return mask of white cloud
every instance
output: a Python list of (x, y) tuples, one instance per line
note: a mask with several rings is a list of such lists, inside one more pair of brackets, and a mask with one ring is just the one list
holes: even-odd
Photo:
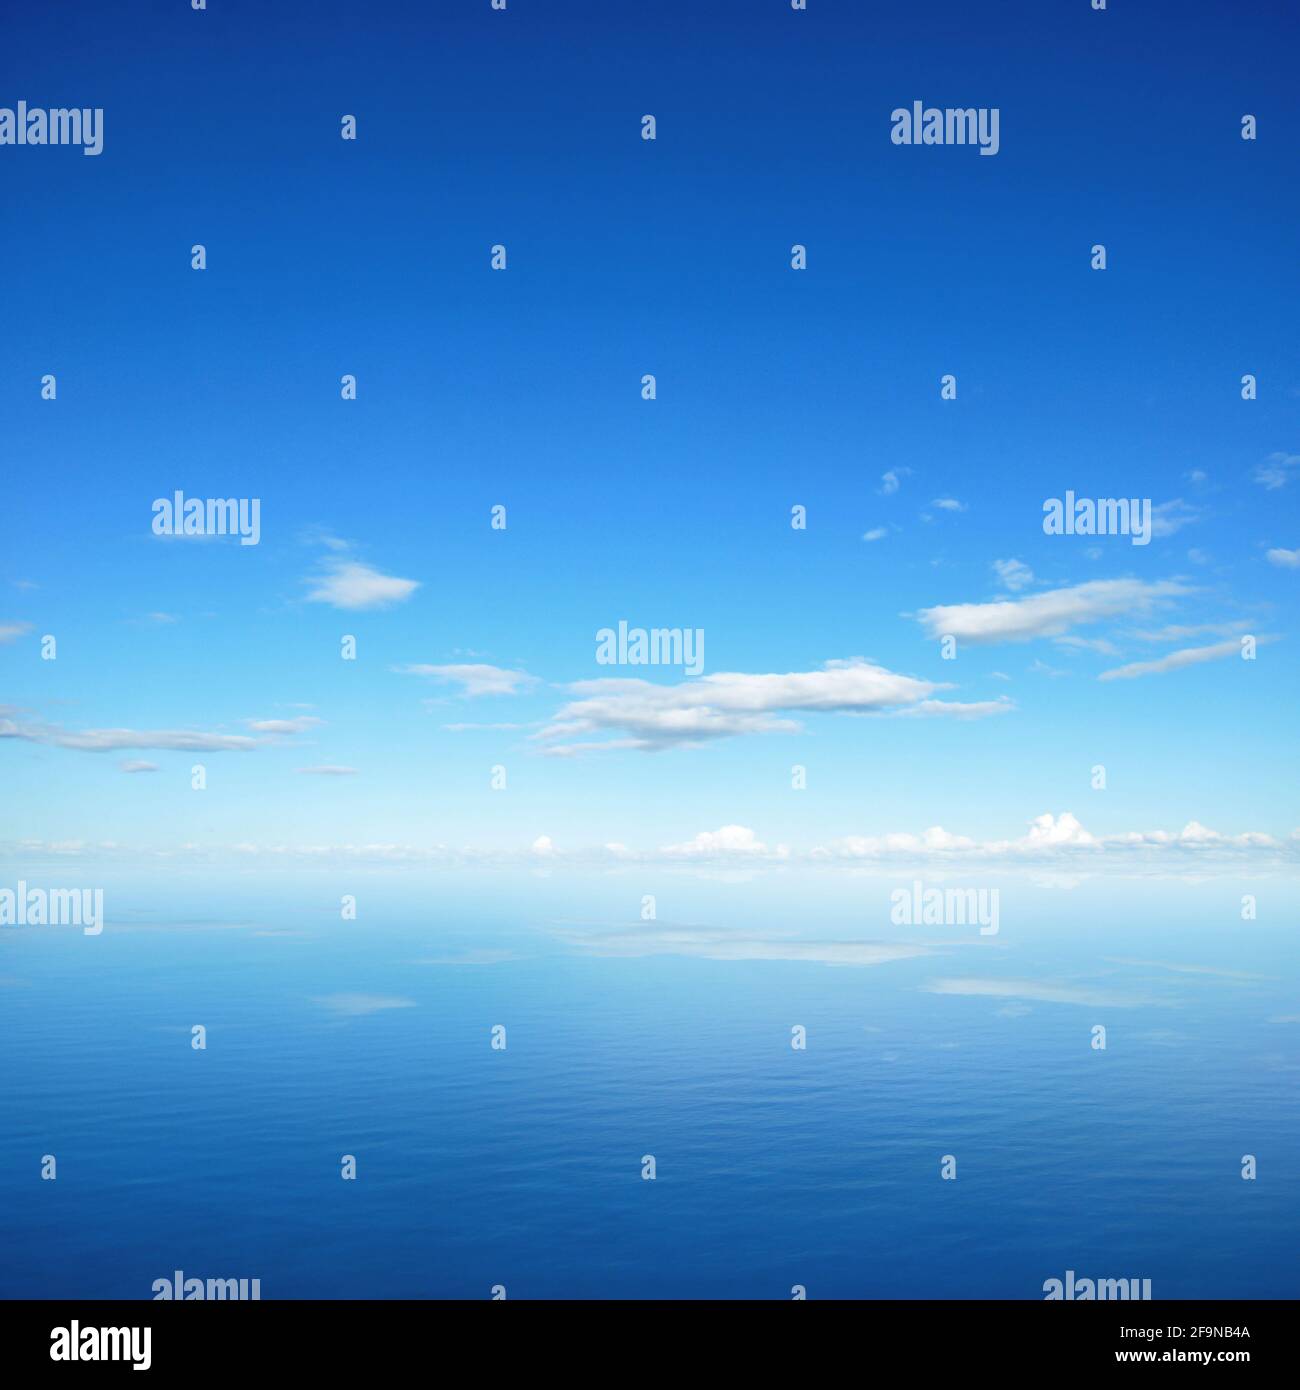
[(1107, 837), (1104, 843), (1116, 849), (1135, 848), (1175, 848), (1195, 850), (1218, 849), (1246, 850), (1251, 849), (1279, 849), (1282, 844), (1274, 837), (1262, 832), (1246, 832), (1227, 836), (1192, 819), (1178, 832), (1153, 831), (1143, 832), (1129, 832)]
[(1300, 568), (1300, 549), (1291, 550), (1280, 548), (1269, 549), (1266, 557), (1269, 562), (1277, 566), (1287, 568)]
[[(777, 715), (793, 711), (872, 713), (915, 705), (949, 686), (901, 675), (861, 659), (829, 662), (820, 670), (779, 674), (720, 673), (665, 687), (634, 678), (608, 678), (576, 683), (569, 688), (584, 697), (563, 707), (536, 737), (550, 745), (546, 751), (554, 755), (617, 747), (650, 750), (689, 745), (734, 735), (799, 730), (800, 724)], [(594, 733), (618, 734), (623, 737), (600, 743), (561, 744), (558, 740)]]
[(894, 832), (874, 837), (849, 836), (833, 841), (826, 847), (813, 850), (810, 857), (825, 859), (890, 859), (935, 856), (950, 856), (1000, 859), (1028, 855), (1033, 856), (1065, 847), (1091, 849), (1099, 846), (1100, 842), (1084, 829), (1073, 814), (1064, 811), (1058, 818), (1047, 812), (1031, 821), (1026, 835), (1016, 840), (979, 842), (935, 826), (918, 835), (906, 832)]
[(885, 537), (888, 533), (887, 527), (878, 527), (870, 530), (863, 534), (863, 540), (870, 542), (877, 541)]
[(245, 720), (247, 726), (257, 732), (281, 735), (292, 735), (323, 724), (324, 720), (310, 716), (299, 716), (291, 719)]
[(936, 979), (925, 986), (926, 991), (932, 994), (1019, 999), (1039, 1002), (1122, 1008), (1148, 1006), (1161, 1002), (1146, 995), (1127, 993), (1089, 987), (1028, 980), (973, 978)]
[(909, 474), (911, 470), (906, 468), (891, 469), (882, 475), (880, 493), (887, 496), (896, 494), (899, 490), (901, 483), (901, 478)]
[(989, 717), (1014, 712), (1017, 707), (1011, 697), (1003, 696), (991, 701), (969, 702), (930, 700), (923, 700), (916, 704), (885, 712), (892, 717), (915, 717), (919, 718), (942, 717), (964, 720)]
[(789, 852), (785, 846), (778, 846), (769, 852), (768, 846), (758, 840), (753, 829), (738, 825), (727, 825), (714, 832), (700, 832), (691, 840), (681, 844), (666, 846), (660, 851), (666, 858), (707, 859), (735, 857), (766, 857), (770, 854), (778, 858), (786, 858)]
[(1017, 592), (1027, 587), (1035, 581), (1031, 568), (1015, 558), (994, 560), (992, 567), (998, 575), (1000, 581), (1005, 588), (1013, 592)]
[(185, 858), (212, 860), (223, 854), (309, 862), (420, 864), (436, 867), (535, 865), (539, 857), (571, 865), (595, 865), (610, 870), (657, 864), (707, 872), (741, 870), (895, 872), (902, 866), (938, 872), (959, 868), (962, 872), (996, 867), (1000, 873), (1027, 871), (1035, 882), (1073, 888), (1088, 875), (1111, 871), (1123, 874), (1174, 873), (1240, 873), (1243, 864), (1300, 865), (1300, 828), (1281, 838), (1262, 831), (1221, 832), (1192, 819), (1176, 831), (1153, 830), (1094, 835), (1069, 811), (1039, 815), (1027, 823), (1025, 833), (1013, 839), (979, 840), (935, 826), (921, 832), (893, 831), (870, 836), (847, 835), (806, 850), (764, 842), (750, 826), (728, 825), (658, 849), (638, 850), (616, 842), (561, 852), (547, 835), (514, 849), (454, 848), (439, 844), (352, 843), (308, 845), (239, 845), (220, 847), (187, 844), (171, 850), (135, 850), (120, 845), (28, 840), (0, 844), (0, 859), (21, 856), (24, 863), (42, 855), (144, 855), (147, 860)]
[(298, 774), (307, 775), (338, 776), (349, 776), (357, 774), (357, 769), (349, 766), (337, 765), (319, 765), (295, 769)]
[(1058, 646), (1082, 650), (1090, 650), (1103, 655), (1114, 656), (1119, 654), (1118, 649), (1109, 640), (1100, 638), (1087, 638), (1071, 635), (1066, 635), (1053, 639)]
[(0, 645), (11, 643), (31, 630), (31, 624), (23, 622), (10, 622), (8, 623), (0, 623)]
[(419, 585), (418, 581), (388, 576), (367, 565), (352, 561), (329, 561), (323, 573), (308, 581), (316, 586), (306, 595), (309, 601), (324, 602), (341, 609), (360, 610), (389, 606), (407, 599)]
[(954, 512), (962, 512), (966, 510), (966, 505), (954, 498), (951, 497), (933, 498), (932, 505), (943, 511)]
[(1097, 843), (1093, 836), (1085, 830), (1072, 813), (1064, 812), (1058, 817), (1045, 813), (1035, 818), (1030, 824), (1029, 833), (1021, 843), (1028, 849), (1064, 845), (1075, 845), (1090, 846)]
[[(188, 730), (138, 730), (123, 728), (68, 730), (56, 725), (21, 723), (9, 718), (0, 718), (0, 738), (12, 738), (79, 751), (98, 752), (152, 750), (194, 752), (229, 751), (249, 751), (269, 744), (277, 737), (291, 735), (323, 722), (310, 716), (287, 720), (249, 720), (244, 722), (261, 737)], [(152, 770), (151, 763), (123, 768), (132, 771)]]
[(1133, 579), (1091, 581), (1071, 587), (1044, 592), (1022, 599), (940, 606), (922, 610), (917, 616), (933, 638), (949, 635), (975, 644), (1026, 640), (1063, 634), (1073, 626), (1093, 623), (1112, 616), (1145, 612), (1166, 599), (1192, 592), (1178, 580), (1149, 582)]
[(812, 850), (812, 856), (821, 859), (863, 859), (893, 856), (972, 850), (976, 848), (976, 842), (966, 837), (955, 835), (936, 825), (918, 835), (907, 832), (892, 832), (876, 837), (848, 836), (832, 841), (829, 846)]
[[(533, 725), (513, 722), (458, 722), (445, 724), (441, 726), (444, 731), (453, 732), (488, 731), (516, 731), (531, 727)], [(431, 708), (435, 702), (429, 701), (428, 704)]]
[(158, 771), (158, 765), (152, 762), (140, 760), (125, 760), (120, 765), (120, 770), (124, 773), (142, 773)]
[(0, 738), (8, 737), (82, 751), (168, 750), (187, 751), (248, 751), (259, 746), (259, 740), (245, 736), (181, 730), (139, 731), (125, 728), (70, 731), (57, 726), (20, 724), (10, 719), (0, 719)]
[(1251, 624), (1246, 620), (1238, 620), (1232, 622), (1189, 625), (1169, 625), (1153, 630), (1135, 630), (1132, 635), (1141, 640), (1154, 643), (1183, 640), (1200, 635), (1226, 635), (1232, 633), (1244, 632)]
[(538, 678), (521, 671), (509, 670), (486, 664), (459, 664), (443, 665), (410, 664), (393, 668), (398, 673), (426, 677), (442, 683), (456, 684), (460, 687), (458, 694), (468, 697), (487, 695), (512, 695), (528, 689), (539, 683)]
[(1241, 652), (1240, 640), (1230, 639), (1223, 642), (1203, 647), (1182, 649), (1157, 660), (1134, 663), (1102, 672), (1098, 677), (1099, 680), (1129, 679), (1154, 674), (1160, 674), (1198, 664), (1221, 659)]
[(1269, 455), (1265, 462), (1257, 466), (1253, 478), (1268, 490), (1280, 489), (1300, 473), (1300, 454), (1288, 454), (1279, 451)]
[(929, 948), (920, 945), (880, 942), (812, 941), (741, 935), (731, 931), (691, 926), (597, 932), (561, 932), (561, 937), (575, 947), (597, 955), (635, 958), (653, 955), (682, 955), (717, 961), (758, 961), (805, 962), (844, 967), (870, 967), (934, 954)]
[(1184, 526), (1197, 521), (1200, 515), (1199, 510), (1179, 498), (1153, 507), (1151, 518), (1151, 535), (1157, 538), (1173, 535)]

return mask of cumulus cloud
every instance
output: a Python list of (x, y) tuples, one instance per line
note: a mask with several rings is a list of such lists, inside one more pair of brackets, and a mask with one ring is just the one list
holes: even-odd
[(1300, 568), (1300, 549), (1293, 549), (1275, 548), (1267, 551), (1266, 559), (1272, 564), (1284, 568)]
[(521, 671), (505, 669), (486, 664), (457, 664), (443, 665), (409, 664), (392, 668), (399, 673), (424, 677), (443, 683), (459, 686), (458, 694), (468, 697), (487, 695), (512, 695), (529, 689), (538, 683), (538, 678)]
[(1181, 649), (1156, 660), (1133, 663), (1102, 672), (1097, 679), (1104, 681), (1135, 678), (1148, 675), (1161, 674), (1210, 661), (1223, 659), (1240, 653), (1241, 645), (1238, 639), (1231, 639), (1203, 647)]
[(1064, 812), (1058, 817), (1046, 812), (1031, 821), (1028, 834), (1020, 844), (1029, 849), (1069, 845), (1091, 846), (1098, 842), (1087, 832), (1072, 813)]
[(656, 849), (639, 850), (617, 842), (562, 851), (545, 835), (512, 850), (393, 843), (294, 845), (240, 844), (223, 848), (188, 844), (172, 850), (142, 850), (105, 843), (27, 841), (0, 843), (0, 858), (22, 856), (24, 863), (39, 855), (141, 855), (163, 859), (195, 857), (210, 860), (222, 854), (321, 862), (420, 864), (435, 867), (536, 865), (539, 859), (571, 865), (593, 865), (612, 870), (652, 864), (711, 872), (718, 870), (895, 871), (902, 866), (932, 870), (995, 868), (1000, 872), (1028, 871), (1038, 881), (1075, 886), (1078, 873), (1240, 873), (1244, 864), (1294, 865), (1300, 862), (1300, 827), (1281, 839), (1264, 831), (1221, 832), (1192, 819), (1179, 830), (1149, 830), (1094, 835), (1069, 812), (1041, 814), (1026, 823), (1025, 834), (1010, 839), (980, 840), (936, 826), (920, 832), (892, 831), (870, 836), (847, 835), (807, 850), (765, 842), (750, 826), (726, 825)]
[(1268, 833), (1250, 831), (1233, 835), (1221, 833), (1192, 820), (1179, 831), (1124, 832), (1111, 835), (1093, 835), (1070, 811), (1059, 814), (1043, 813), (1029, 822), (1026, 834), (1014, 839), (978, 841), (935, 826), (919, 834), (894, 832), (872, 837), (846, 836), (810, 851), (808, 858), (828, 861), (924, 859), (961, 861), (1036, 862), (1067, 858), (1095, 865), (1103, 859), (1126, 859), (1134, 852), (1177, 852), (1206, 857), (1220, 852), (1283, 851), (1287, 846)]
[(932, 505), (941, 510), (951, 512), (962, 512), (966, 510), (966, 505), (955, 498), (949, 497), (933, 498)]
[(788, 857), (788, 848), (780, 844), (770, 850), (766, 844), (760, 842), (752, 829), (738, 825), (726, 825), (715, 831), (700, 832), (691, 840), (680, 844), (665, 846), (660, 852), (666, 858), (698, 859)]
[(920, 612), (918, 618), (933, 638), (949, 635), (974, 644), (1029, 640), (1040, 637), (1061, 635), (1073, 627), (1124, 614), (1144, 613), (1166, 600), (1192, 592), (1179, 581), (1147, 581), (1124, 579), (1091, 581), (1071, 587), (1048, 591), (1024, 598), (931, 607)]
[(811, 856), (822, 859), (862, 859), (901, 855), (974, 850), (977, 842), (969, 838), (952, 834), (941, 827), (935, 825), (918, 835), (907, 832), (893, 832), (874, 837), (846, 836), (832, 841), (829, 846), (814, 849)]
[(1244, 850), (1249, 849), (1279, 849), (1283, 846), (1274, 836), (1261, 832), (1244, 832), (1234, 835), (1227, 835), (1191, 820), (1178, 832), (1153, 831), (1143, 832), (1128, 832), (1107, 837), (1103, 843), (1116, 849), (1133, 848), (1178, 848), (1191, 850), (1218, 849)]
[(362, 610), (386, 607), (405, 600), (419, 587), (418, 581), (389, 576), (365, 564), (354, 561), (335, 560), (326, 562), (324, 571), (307, 582), (315, 585), (307, 595), (308, 601), (323, 602), (343, 610)]
[[(778, 716), (792, 712), (869, 713), (916, 705), (950, 686), (901, 675), (861, 659), (829, 661), (819, 670), (778, 674), (718, 673), (667, 687), (632, 678), (608, 678), (576, 683), (569, 688), (582, 698), (565, 705), (535, 737), (547, 744), (547, 753), (564, 755), (598, 749), (625, 748), (653, 750), (692, 745), (733, 735), (799, 730), (798, 722)], [(559, 740), (591, 734), (618, 735), (607, 740), (565, 744)], [(1000, 702), (996, 708), (979, 712), (1003, 712)], [(970, 718), (973, 706), (963, 711)]]

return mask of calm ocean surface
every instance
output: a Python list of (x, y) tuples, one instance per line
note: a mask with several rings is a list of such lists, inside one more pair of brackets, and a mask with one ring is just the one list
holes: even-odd
[[(690, 883), (690, 916), (640, 923), (629, 885), (561, 876), (513, 884), (487, 874), (380, 878), (360, 892), (358, 921), (339, 922), (335, 895), (310, 879), (269, 895), (253, 881), (110, 885), (103, 936), (36, 928), (0, 930), (0, 1293), (8, 1297), (150, 1297), (159, 1277), (261, 1278), (263, 1297), (486, 1297), (501, 1284), (511, 1297), (789, 1298), (794, 1284), (816, 1297), (1039, 1298), (1049, 1277), (1151, 1278), (1155, 1298), (1300, 1296), (1300, 1024), (1293, 884), (1003, 884), (1000, 934), (889, 925), (889, 879)], [(919, 943), (926, 954), (870, 965), (832, 963), (861, 942)], [(1238, 921), (1240, 892), (1261, 892), (1261, 921)], [(40, 1180), (43, 1154), (57, 1156), (57, 1181)], [(1242, 1181), (1242, 1155), (1256, 1155), (1258, 1180)], [(356, 1156), (357, 1180), (340, 1179), (342, 1155)], [(207, 1050), (190, 1047), (192, 1025), (207, 1027)], [(957, 1180), (940, 1180), (940, 1161), (955, 1155)], [(1106, 1051), (1090, 1047), (1093, 1025), (1107, 1028)], [(655, 1155), (657, 1179), (641, 1180), (643, 1155)], [(793, 1026), (807, 1028), (807, 1050), (791, 1049)], [(490, 1047), (493, 1026), (506, 1027), (506, 1050)]]

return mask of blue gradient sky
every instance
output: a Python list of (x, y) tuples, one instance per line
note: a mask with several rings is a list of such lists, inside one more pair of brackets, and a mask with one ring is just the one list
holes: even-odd
[[(1298, 105), (1294, 48), (1278, 44), (1275, 7), (1043, 4), (874, 6), (524, 4), (254, 5), (216, 1), (206, 14), (159, 2), (121, 12), (27, 8), (8, 19), (2, 104), (103, 106), (105, 151), (0, 148), (8, 268), (0, 352), (0, 636), (0, 842), (66, 843), (229, 855), (233, 846), (450, 846), (522, 854), (543, 834), (563, 851), (617, 842), (647, 854), (729, 824), (793, 851), (938, 825), (977, 842), (1017, 840), (1034, 817), (1072, 812), (1093, 837), (1204, 826), (1287, 841), (1298, 824), (1293, 611), (1300, 570), (1267, 554), (1300, 549), (1300, 371), (1295, 354)], [(677, 684), (680, 672), (597, 667), (595, 632), (619, 622), (705, 629), (705, 672), (805, 673), (854, 657), (948, 689), (935, 698), (1015, 707), (981, 719), (777, 712), (800, 726), (680, 746), (549, 757), (538, 738), (580, 682), (617, 675)], [(1021, 642), (968, 644), (944, 662), (921, 609), (1014, 600), (1101, 580), (1178, 581), (1183, 591), (1139, 609)], [(1042, 502), (1065, 493), (1151, 498), (1171, 524), (1148, 545), (1041, 534)], [(157, 539), (149, 532), (153, 499), (187, 495), (261, 498), (261, 544)], [(891, 145), (889, 112), (913, 101), (1001, 108), (1001, 153)], [(255, 736), (247, 721), (322, 720), (244, 752), (66, 748), (63, 733), (120, 729)], [(308, 599), (316, 576), (342, 561), (419, 583), (404, 602), (356, 611)], [(1243, 633), (1274, 636), (1251, 665), (1234, 656), (1133, 679), (1097, 680), (1102, 672)], [(485, 664), (537, 678), (514, 694), (472, 696), (395, 666)], [(1010, 591), (993, 566), (1014, 559), (1034, 578)], [(342, 373), (358, 375), (358, 400), (339, 400)], [(339, 660), (341, 634), (358, 637), (358, 661)], [(1109, 269), (1088, 268), (1093, 242), (1108, 246)], [(58, 375), (58, 401), (39, 399), (43, 373)], [(343, 113), (358, 116), (358, 141), (338, 138)], [(488, 269), (495, 242), (508, 246), (507, 272)], [(793, 243), (808, 246), (809, 270), (790, 270)], [(1238, 138), (1245, 112), (1258, 116), (1259, 140)], [(808, 791), (791, 792), (791, 765), (808, 767)], [(1239, 398), (1245, 372), (1258, 375), (1259, 400)], [(952, 372), (959, 399), (940, 401), (939, 377)], [(508, 507), (508, 530), (489, 529), (492, 505)], [(208, 270), (190, 270), (192, 244), (207, 246)]]

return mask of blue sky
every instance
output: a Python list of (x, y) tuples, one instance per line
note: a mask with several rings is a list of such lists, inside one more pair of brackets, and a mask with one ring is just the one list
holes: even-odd
[[(373, 855), (632, 855), (691, 861), (952, 854), (1016, 860), (1026, 855), (1291, 857), (1297, 825), (1295, 602), (1300, 554), (1294, 49), (1279, 44), (1273, 7), (1072, 4), (882, 8), (848, 4), (556, 5), (255, 5), (214, 2), (207, 13), (159, 2), (119, 14), (28, 10), (11, 21), (2, 104), (102, 106), (104, 151), (0, 147), (9, 271), (0, 364), (5, 541), (0, 562), (0, 840), (21, 866), (57, 844), (107, 859), (141, 850), (231, 858), (276, 848), (377, 847)], [(705, 684), (670, 669), (597, 666), (596, 631), (619, 623), (705, 631)], [(261, 543), (154, 537), (151, 506), (174, 493), (261, 499)], [(1159, 520), (1152, 542), (1043, 535), (1042, 502), (1065, 495), (1150, 498)], [(892, 145), (889, 113), (912, 102), (1000, 109), (1001, 151)], [(1102, 673), (1240, 640), (1265, 637), (1252, 664), (1233, 653), (1106, 681)], [(967, 605), (956, 660), (943, 660), (927, 610)], [(698, 741), (672, 733), (681, 710), (720, 734)], [(888, 841), (937, 826), (971, 843)], [(654, 689), (573, 686), (608, 679), (648, 681)]]

